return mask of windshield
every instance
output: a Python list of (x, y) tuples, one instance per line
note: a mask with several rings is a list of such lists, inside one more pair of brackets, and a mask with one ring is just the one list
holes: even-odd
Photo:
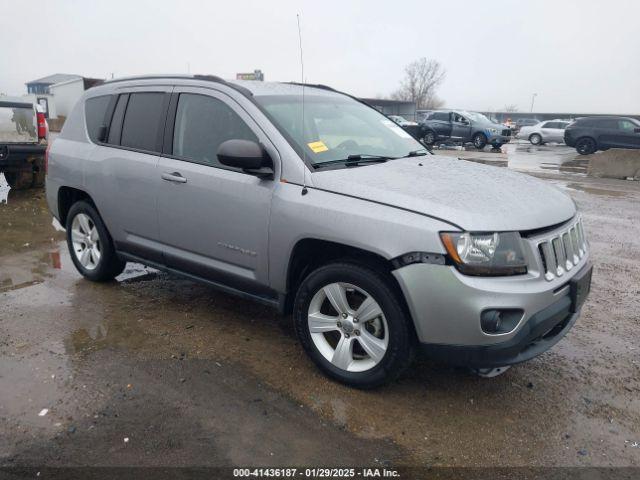
[(406, 156), (415, 151), (421, 151), (425, 148), (398, 125), (375, 110), (347, 96), (331, 95), (306, 95), (304, 109), (305, 125), (303, 139), (302, 126), (302, 97), (298, 95), (281, 95), (277, 96), (255, 96), (256, 100), (264, 109), (301, 157), (303, 151), (306, 158), (315, 165), (358, 157), (372, 157), (397, 158)]

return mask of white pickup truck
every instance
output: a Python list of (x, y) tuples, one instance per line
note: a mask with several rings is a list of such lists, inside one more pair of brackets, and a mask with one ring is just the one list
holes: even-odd
[(41, 106), (32, 103), (22, 98), (12, 99), (8, 97), (0, 97), (0, 173), (4, 173), (5, 178), (10, 187), (16, 189), (24, 189), (34, 187), (43, 187), (45, 179), (47, 139), (48, 135), (48, 128), (44, 112)]

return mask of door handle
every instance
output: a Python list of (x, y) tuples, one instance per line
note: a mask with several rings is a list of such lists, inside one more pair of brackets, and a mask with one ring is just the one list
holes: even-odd
[(161, 176), (162, 179), (168, 181), (179, 183), (186, 183), (187, 179), (184, 177), (178, 172), (174, 172), (170, 173), (168, 172), (164, 172)]

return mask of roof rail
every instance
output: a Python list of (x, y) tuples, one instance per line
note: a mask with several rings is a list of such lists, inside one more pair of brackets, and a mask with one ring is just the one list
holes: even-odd
[(108, 84), (120, 82), (140, 80), (161, 80), (165, 79), (182, 80), (193, 80), (208, 81), (223, 84), (241, 93), (245, 96), (249, 97), (253, 96), (251, 91), (243, 87), (227, 81), (220, 77), (208, 74), (195, 74), (191, 75), (185, 74), (170, 74), (166, 75), (145, 75), (125, 77), (108, 80), (103, 83)]

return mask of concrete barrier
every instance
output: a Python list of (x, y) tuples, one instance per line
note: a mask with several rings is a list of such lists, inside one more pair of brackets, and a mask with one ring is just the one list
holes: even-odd
[(604, 152), (599, 152), (591, 156), (588, 171), (589, 176), (610, 178), (623, 179), (632, 178), (640, 181), (640, 149), (611, 149)]

